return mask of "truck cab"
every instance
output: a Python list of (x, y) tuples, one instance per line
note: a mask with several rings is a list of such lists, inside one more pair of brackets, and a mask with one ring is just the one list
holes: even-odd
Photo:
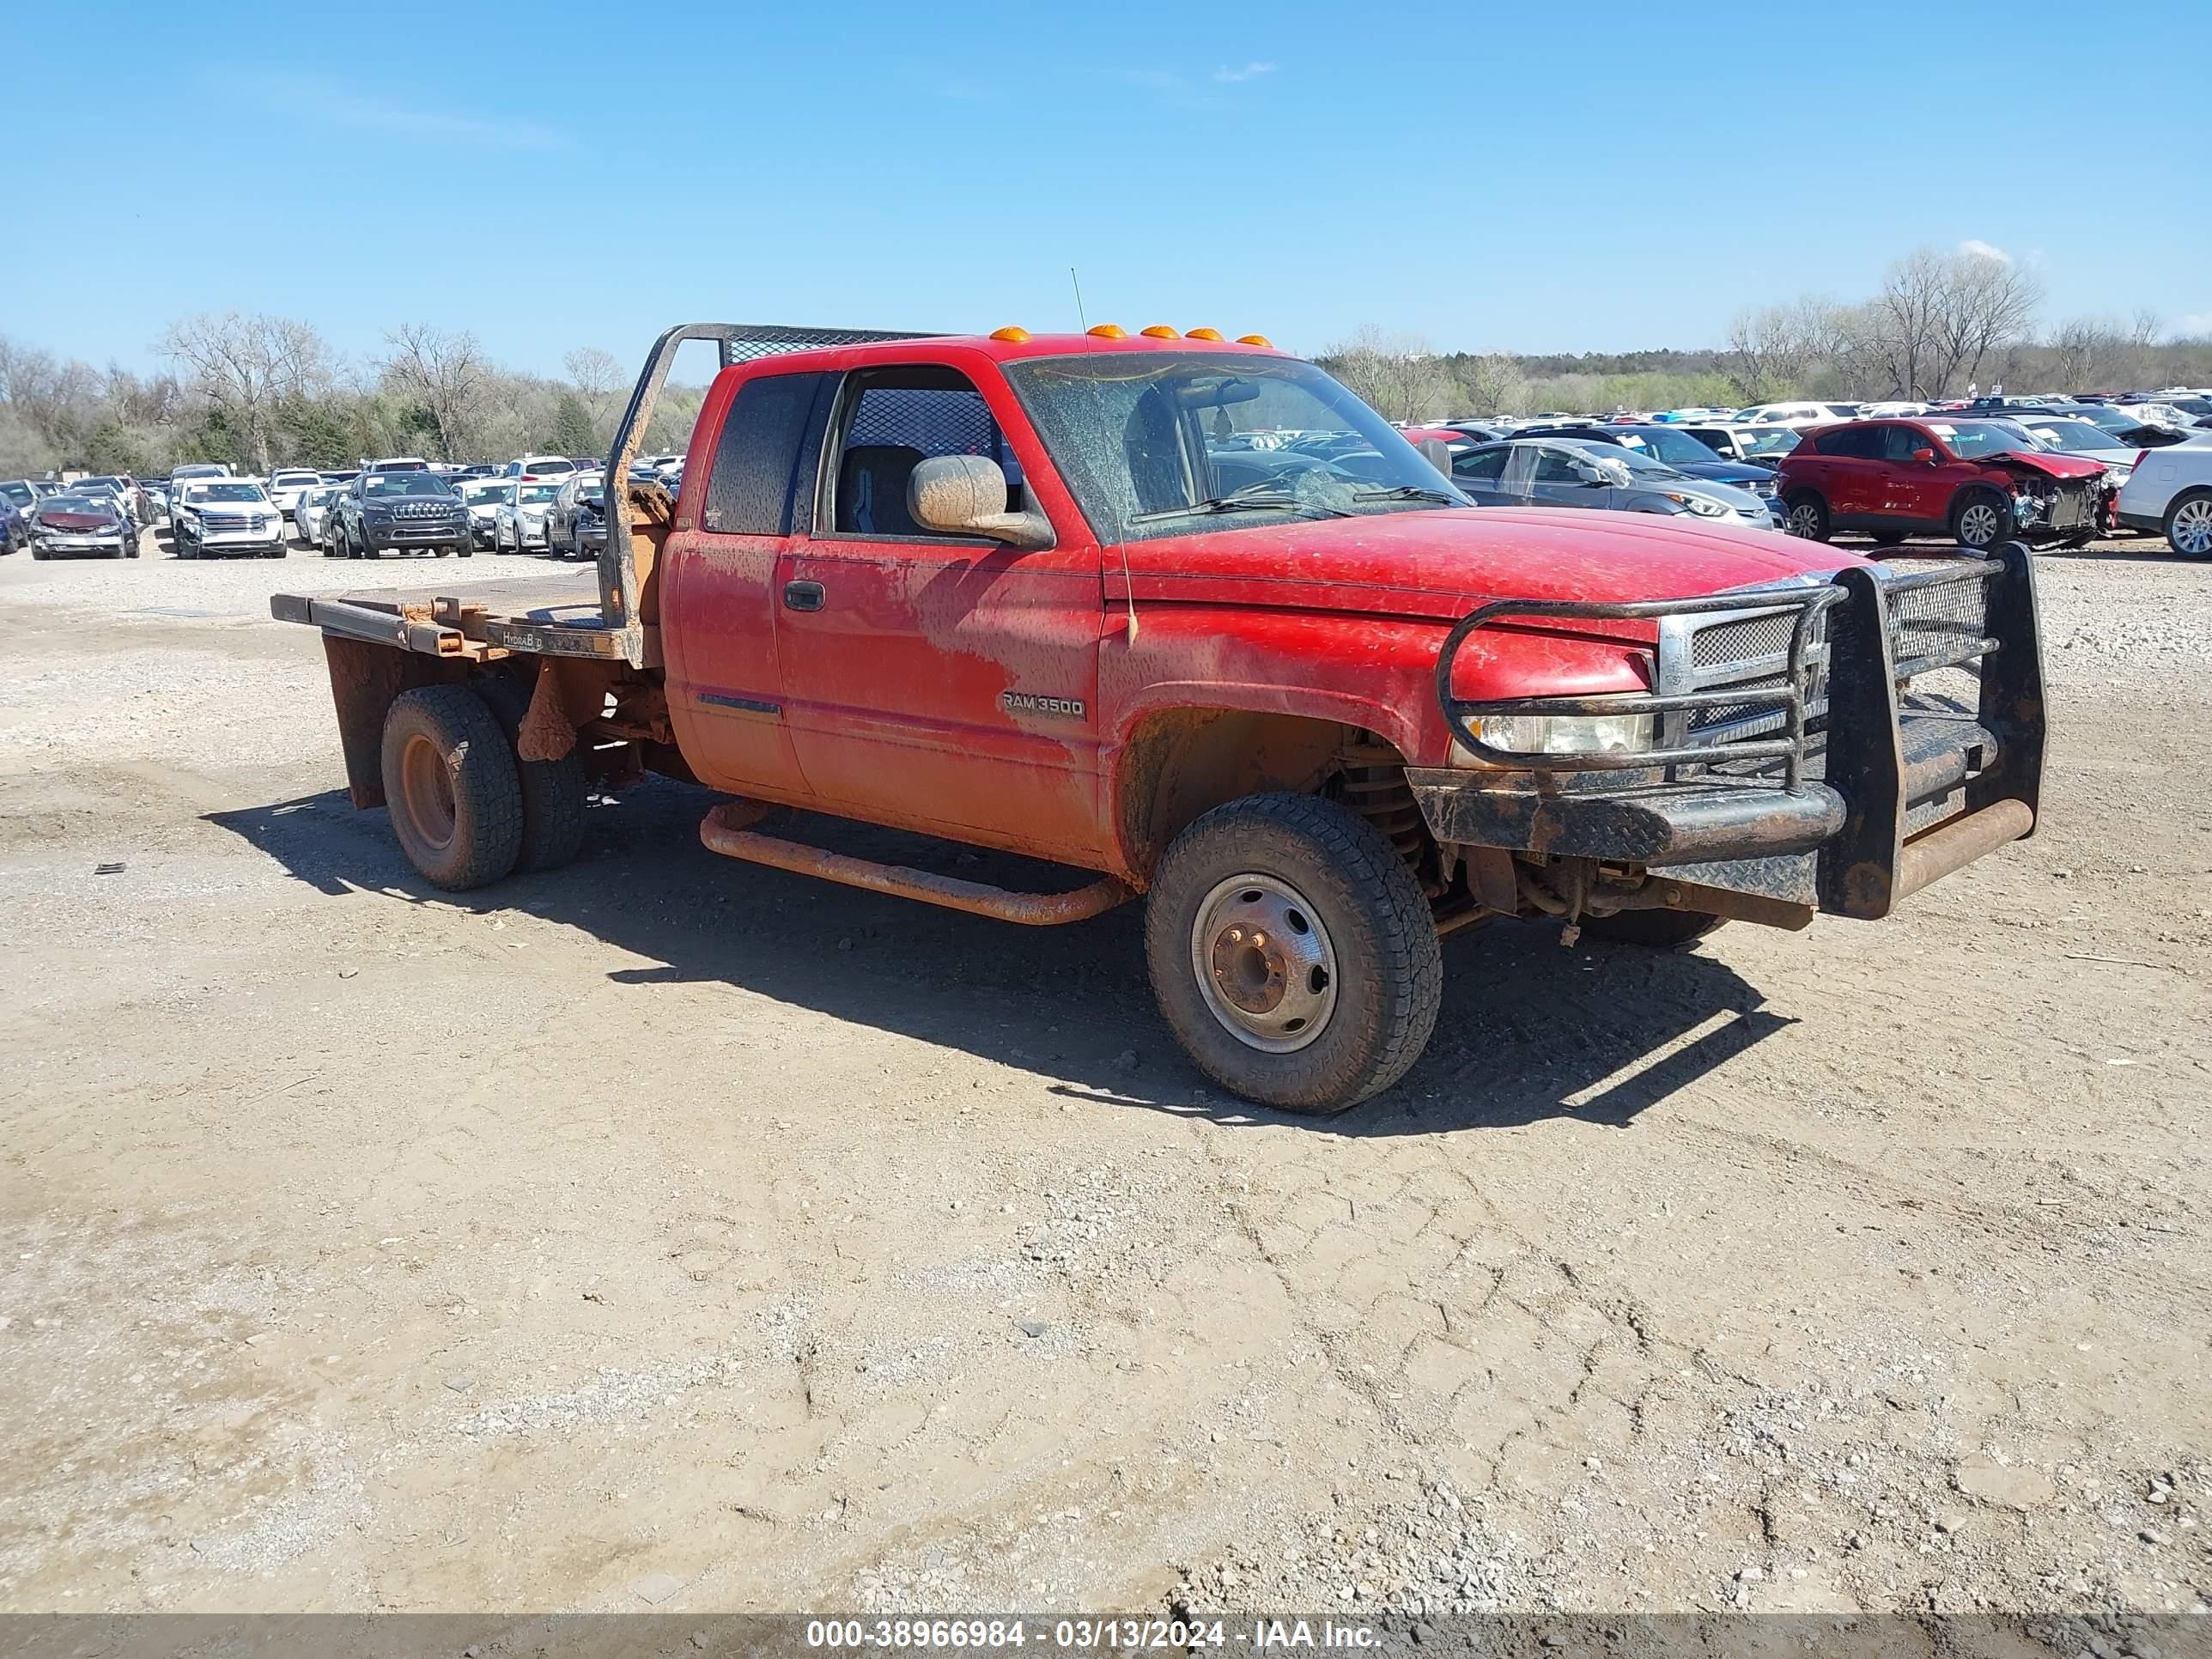
[[(1603, 513), (1477, 507), (1382, 417), (1311, 363), (1211, 331), (917, 337), (701, 325), (671, 331), (654, 349), (608, 462), (608, 531), (595, 605), (546, 592), (276, 597), (275, 612), (325, 630), (356, 801), (390, 805), (403, 846), (434, 883), (467, 887), (571, 849), (586, 772), (666, 769), (728, 794), (701, 830), (717, 852), (1027, 923), (1073, 922), (1141, 895), (1151, 974), (1164, 1017), (1200, 1069), (1240, 1094), (1291, 1110), (1337, 1110), (1389, 1086), (1416, 1059), (1437, 1016), (1442, 933), (1502, 917), (1535, 917), (1654, 947), (1682, 945), (1729, 920), (1802, 929), (1818, 912), (1873, 921), (1928, 881), (2033, 829), (2042, 761), (2040, 652), (2025, 550), (1908, 578), (1832, 550), (1760, 530)], [(935, 872), (855, 860), (759, 828), (792, 806), (1049, 860), (1089, 878), (1052, 893), (1010, 893)], [(674, 348), (694, 337), (722, 350), (674, 495), (629, 471)], [(1954, 670), (1979, 676), (1978, 702), (1915, 698), (1914, 679)]]

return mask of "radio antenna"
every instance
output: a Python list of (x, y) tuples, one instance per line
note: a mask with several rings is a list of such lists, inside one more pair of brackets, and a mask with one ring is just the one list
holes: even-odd
[(1070, 276), (1079, 313), (1079, 329), (1087, 333), (1087, 323), (1076, 268), (1071, 264)]

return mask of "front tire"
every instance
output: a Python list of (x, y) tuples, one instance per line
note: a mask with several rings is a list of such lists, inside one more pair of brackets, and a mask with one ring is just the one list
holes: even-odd
[(392, 827), (410, 863), (428, 881), (447, 890), (467, 890), (501, 878), (514, 869), (521, 851), (524, 818), (523, 795), (513, 750), (488, 705), (468, 687), (448, 684), (410, 690), (395, 700), (385, 722), (381, 751), (382, 778)]
[(2212, 558), (2212, 489), (2187, 491), (2171, 503), (2165, 517), (2164, 530), (2171, 550), (2182, 556), (2199, 559)]
[(1443, 988), (1440, 946), (1429, 903), (1401, 854), (1375, 827), (1340, 804), (1314, 796), (1268, 793), (1232, 802), (1206, 813), (1177, 836), (1156, 870), (1146, 914), (1146, 945), (1152, 982), (1163, 1016), (1190, 1057), (1207, 1076), (1239, 1096), (1289, 1111), (1326, 1114), (1344, 1110), (1390, 1086), (1417, 1060), (1434, 1029)]
[(1820, 543), (1828, 542), (1831, 533), (1831, 520), (1826, 505), (1820, 496), (1806, 491), (1789, 501), (1784, 532), (1792, 536)]
[(1995, 547), (2007, 539), (2014, 526), (2010, 504), (1996, 489), (1977, 489), (1962, 493), (1952, 514), (1952, 533), (1960, 546), (1979, 553)]

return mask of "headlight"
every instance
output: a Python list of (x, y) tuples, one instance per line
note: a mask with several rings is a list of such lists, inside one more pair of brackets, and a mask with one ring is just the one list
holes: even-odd
[[(1514, 754), (1553, 755), (1588, 752), (1633, 753), (1650, 750), (1656, 743), (1656, 719), (1651, 714), (1632, 715), (1524, 715), (1486, 717), (1475, 723), (1476, 732), (1487, 745)], [(1474, 760), (1461, 745), (1454, 744), (1451, 759), (1455, 765), (1471, 765)]]
[(1691, 514), (1706, 517), (1726, 517), (1729, 509), (1709, 498), (1685, 494), (1670, 492), (1666, 495), (1667, 499)]

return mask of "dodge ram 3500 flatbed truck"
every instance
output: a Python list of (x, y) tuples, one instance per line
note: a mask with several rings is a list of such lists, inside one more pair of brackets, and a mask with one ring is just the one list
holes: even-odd
[[(1025, 923), (1075, 922), (1143, 894), (1150, 973), (1163, 1015), (1197, 1066), (1231, 1091), (1288, 1110), (1338, 1110), (1389, 1086), (1418, 1058), (1438, 1016), (1442, 933), (1496, 916), (1537, 917), (1644, 946), (1680, 945), (1729, 919), (1799, 929), (1818, 911), (1863, 920), (2034, 827), (2045, 741), (2041, 659), (2032, 564), (2019, 545), (1907, 574), (1781, 534), (1627, 514), (1474, 507), (1395, 429), (1312, 364), (1209, 331), (968, 337), (696, 324), (669, 331), (647, 359), (608, 460), (608, 535), (594, 593), (562, 580), (272, 599), (274, 615), (322, 629), (353, 800), (386, 806), (406, 855), (429, 882), (459, 890), (560, 863), (577, 848), (588, 781), (657, 769), (736, 797), (706, 813), (702, 839), (718, 853)], [(1022, 893), (805, 846), (757, 827), (777, 806), (804, 808), (1057, 861), (1096, 878), (1058, 893)], [(722, 363), (697, 419), (678, 494), (625, 482), (678, 345), (714, 341)]]

